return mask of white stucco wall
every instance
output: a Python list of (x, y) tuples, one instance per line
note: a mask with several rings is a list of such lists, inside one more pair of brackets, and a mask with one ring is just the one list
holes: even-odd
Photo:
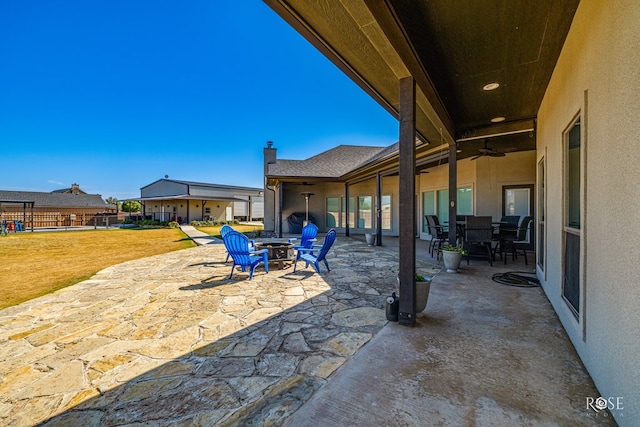
[[(531, 151), (510, 153), (503, 157), (482, 157), (475, 160), (466, 159), (457, 162), (457, 187), (472, 186), (474, 193), (474, 215), (491, 215), (495, 220), (499, 220), (502, 214), (502, 186), (514, 185), (535, 184), (536, 168), (536, 151)], [(423, 191), (439, 190), (448, 188), (448, 166), (447, 164), (429, 169), (429, 173), (420, 175), (419, 190), (420, 198)]]
[[(620, 426), (640, 426), (640, 247), (637, 242), (640, 231), (640, 193), (637, 182), (640, 174), (640, 3), (636, 0), (582, 0), (538, 114), (538, 160), (546, 155), (547, 196), (546, 209), (547, 250), (545, 272), (539, 272), (545, 291), (602, 396), (623, 398), (623, 409), (612, 411)], [(581, 114), (582, 124), (584, 173), (582, 179), (583, 194), (582, 233), (583, 273), (581, 287), (581, 306), (579, 320), (575, 318), (562, 298), (562, 263), (564, 203), (563, 196), (563, 133), (577, 114)]]

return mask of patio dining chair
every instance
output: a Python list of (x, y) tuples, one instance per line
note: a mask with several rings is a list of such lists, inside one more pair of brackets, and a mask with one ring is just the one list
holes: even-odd
[(507, 253), (511, 253), (512, 260), (515, 261), (517, 257), (518, 250), (522, 250), (525, 258), (525, 264), (528, 264), (525, 247), (529, 245), (527, 238), (527, 233), (532, 220), (532, 216), (525, 216), (520, 223), (515, 225), (515, 227), (511, 225), (504, 227), (504, 231), (501, 223), (500, 231), (498, 235), (498, 243), (494, 251), (494, 257), (496, 252), (500, 255), (501, 259), (504, 254), (504, 262), (506, 265), (507, 259)]
[(466, 256), (467, 264), (469, 264), (469, 256), (487, 256), (491, 266), (493, 261), (492, 240), (493, 235), (492, 218), (489, 216), (466, 216), (465, 229), (464, 248), (466, 252)]
[(300, 260), (305, 262), (305, 269), (311, 264), (313, 265), (317, 273), (320, 273), (320, 262), (323, 261), (328, 271), (330, 271), (329, 265), (326, 259), (327, 254), (336, 240), (336, 233), (335, 229), (330, 229), (325, 236), (324, 241), (319, 250), (318, 255), (313, 255), (314, 248), (300, 248), (296, 250), (298, 251), (294, 264), (294, 272), (296, 271), (297, 263)]
[(250, 268), (249, 277), (251, 281), (257, 264), (264, 263), (265, 273), (269, 273), (268, 264), (268, 260), (267, 249), (255, 251), (250, 248), (250, 240), (243, 234), (232, 230), (226, 232), (223, 238), (224, 243), (228, 253), (233, 261), (231, 272), (229, 279), (231, 279), (233, 275), (236, 266), (240, 266), (243, 273), (248, 266)]
[(534, 251), (533, 236), (533, 216), (525, 216), (522, 221), (519, 227), (516, 241), (512, 241), (513, 251), (516, 258), (521, 250), (524, 257), (525, 265), (528, 265), (527, 251)]
[(433, 258), (434, 252), (438, 253), (442, 245), (442, 243), (448, 239), (448, 232), (444, 230), (442, 226), (440, 226), (439, 221), (436, 215), (425, 215), (431, 239), (429, 247), (429, 253)]

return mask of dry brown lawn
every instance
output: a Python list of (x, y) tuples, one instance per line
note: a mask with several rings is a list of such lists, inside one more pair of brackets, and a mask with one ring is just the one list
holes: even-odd
[[(264, 229), (262, 225), (252, 225), (238, 224), (236, 225), (232, 225), (233, 229), (242, 233), (246, 233), (260, 230)], [(209, 227), (197, 227), (197, 229), (208, 234), (216, 237), (220, 237), (220, 230), (221, 226), (213, 226)]]
[[(11, 233), (5, 237), (0, 237), (0, 309), (15, 305), (20, 303), (88, 279), (102, 269), (126, 261), (196, 246), (194, 242), (178, 229), (114, 229), (108, 230), (96, 230)], [(234, 225), (233, 228), (241, 232), (261, 230), (262, 226)], [(198, 228), (203, 232), (215, 236), (219, 235), (220, 226)]]
[(11, 306), (74, 284), (89, 278), (102, 269), (122, 262), (196, 246), (180, 229), (165, 229), (121, 229), (101, 230), (10, 233), (7, 237), (0, 237), (0, 309)]

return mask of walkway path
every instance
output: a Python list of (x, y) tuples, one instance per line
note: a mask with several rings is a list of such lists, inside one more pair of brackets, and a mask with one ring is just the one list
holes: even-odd
[(214, 243), (222, 243), (222, 240), (216, 238), (196, 229), (196, 228), (190, 225), (181, 225), (180, 229), (198, 245), (204, 245)]

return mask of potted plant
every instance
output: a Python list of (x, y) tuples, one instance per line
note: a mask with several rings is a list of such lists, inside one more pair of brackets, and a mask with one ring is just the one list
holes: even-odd
[(422, 312), (426, 307), (428, 300), (429, 293), (430, 289), (431, 279), (428, 277), (423, 276), (419, 274), (416, 274), (414, 279), (415, 281), (416, 294), (415, 301), (415, 307), (416, 313)]
[[(430, 290), (431, 278), (429, 277), (418, 274), (415, 274), (414, 279), (416, 292), (415, 301), (415, 309), (416, 313), (422, 312), (426, 307)], [(399, 273), (397, 279), (399, 284)]]
[(376, 234), (372, 233), (365, 233), (365, 237), (367, 245), (371, 246), (375, 244), (376, 236)]
[(445, 270), (449, 273), (457, 273), (462, 259), (462, 256), (466, 254), (466, 251), (459, 245), (455, 245), (448, 244), (442, 248), (442, 253)]

